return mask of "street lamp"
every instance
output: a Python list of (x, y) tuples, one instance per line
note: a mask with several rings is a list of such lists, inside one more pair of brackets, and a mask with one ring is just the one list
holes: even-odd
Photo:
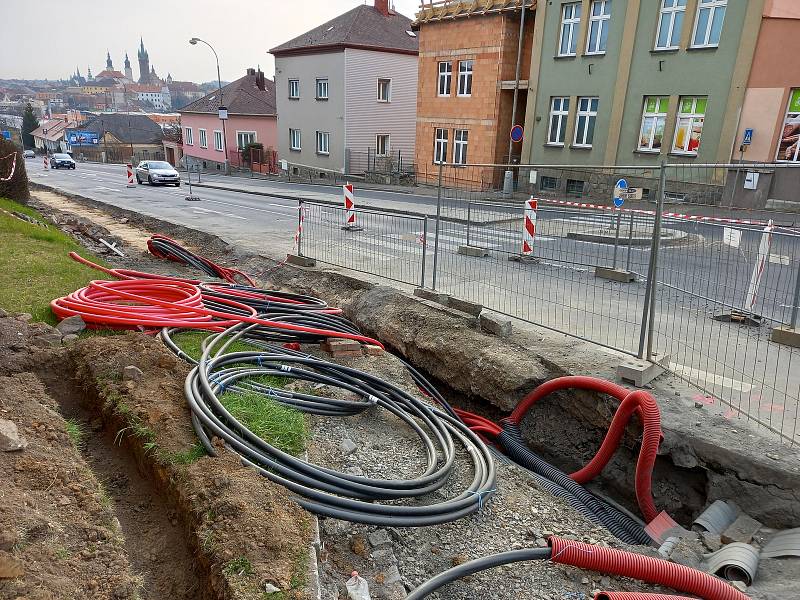
[(221, 82), (220, 69), (218, 56), (216, 50), (208, 42), (196, 37), (194, 37), (189, 40), (190, 45), (195, 45), (199, 42), (204, 44), (210, 48), (214, 54), (216, 60), (216, 64), (218, 77), (219, 105), (218, 115), (222, 123), (223, 135), (223, 144), (225, 155), (225, 172), (228, 173), (228, 158), (227, 139), (225, 121), (227, 118), (227, 111), (224, 106), (223, 99), (223, 92)]

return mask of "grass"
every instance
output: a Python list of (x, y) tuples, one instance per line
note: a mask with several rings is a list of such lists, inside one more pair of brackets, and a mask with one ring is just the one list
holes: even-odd
[(241, 576), (248, 576), (253, 574), (253, 567), (251, 562), (245, 557), (238, 557), (228, 562), (223, 568), (223, 573), (229, 577), (236, 575)]
[(0, 307), (12, 312), (29, 312), (34, 320), (55, 324), (57, 320), (50, 310), (49, 304), (52, 299), (65, 295), (85, 285), (93, 279), (108, 279), (106, 275), (76, 262), (68, 257), (68, 252), (75, 251), (95, 262), (105, 264), (95, 257), (88, 254), (76, 241), (53, 226), (47, 229), (21, 220), (8, 214), (13, 211), (24, 213), (41, 221), (46, 221), (39, 213), (25, 206), (6, 199), (0, 198), (0, 271)]
[(246, 426), (250, 431), (271, 445), (293, 455), (298, 455), (305, 449), (305, 445), (308, 438), (304, 415), (300, 412), (254, 392), (226, 392), (220, 398), (221, 403), (235, 418)]
[[(182, 331), (173, 336), (173, 340), (177, 346), (193, 359), (199, 360), (202, 353), (202, 343), (209, 334), (209, 332), (199, 331)], [(262, 351), (259, 347), (237, 340), (229, 346), (226, 352), (235, 352)], [(221, 347), (223, 342), (216, 347)]]
[(85, 440), (86, 431), (83, 423), (74, 419), (66, 419), (66, 430), (74, 446), (78, 449), (82, 447)]
[(184, 465), (188, 465), (193, 463), (203, 457), (207, 455), (205, 448), (199, 443), (197, 443), (187, 450), (180, 452), (169, 453), (165, 458), (170, 464)]

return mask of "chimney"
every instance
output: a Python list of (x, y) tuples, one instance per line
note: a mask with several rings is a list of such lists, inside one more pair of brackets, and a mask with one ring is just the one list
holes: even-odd
[(248, 68), (246, 73), (248, 76), (252, 76), (256, 74), (255, 69), (253, 68)]
[(265, 91), (266, 86), (264, 72), (259, 69), (256, 73), (256, 78), (255, 82), (259, 90)]
[(389, 0), (374, 0), (374, 5), (375, 9), (379, 11), (382, 15), (388, 17), (390, 13), (389, 8)]

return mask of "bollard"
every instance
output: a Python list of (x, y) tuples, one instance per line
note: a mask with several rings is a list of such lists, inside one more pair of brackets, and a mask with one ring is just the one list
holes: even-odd
[(49, 169), (49, 163), (48, 156), (46, 153), (43, 158), (43, 165), (45, 170)]
[(362, 231), (363, 227), (357, 225), (354, 201), (354, 186), (349, 183), (343, 186), (344, 202), (346, 222), (342, 229), (348, 231)]
[(133, 166), (129, 162), (126, 166), (127, 170), (127, 186), (125, 187), (131, 188), (136, 187), (136, 182), (135, 184), (134, 179)]
[(531, 197), (525, 204), (522, 237), (522, 252), (518, 255), (510, 255), (508, 260), (519, 262), (539, 263), (539, 260), (533, 256), (537, 216), (538, 202), (535, 198)]

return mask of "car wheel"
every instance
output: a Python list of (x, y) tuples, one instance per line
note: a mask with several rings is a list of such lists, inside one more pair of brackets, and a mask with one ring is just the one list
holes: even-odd
[(76, 169), (76, 165), (73, 165), (72, 164), (71, 169), (74, 170)]
[(140, 184), (141, 186), (142, 182), (141, 178), (140, 178), (137, 173), (136, 177), (136, 181), (139, 186)]
[(152, 177), (153, 176), (148, 176), (148, 183), (152, 186), (154, 186), (155, 185), (153, 180)]
[(175, 182), (175, 187), (180, 187), (181, 183), (180, 185), (180, 182), (176, 183)]

